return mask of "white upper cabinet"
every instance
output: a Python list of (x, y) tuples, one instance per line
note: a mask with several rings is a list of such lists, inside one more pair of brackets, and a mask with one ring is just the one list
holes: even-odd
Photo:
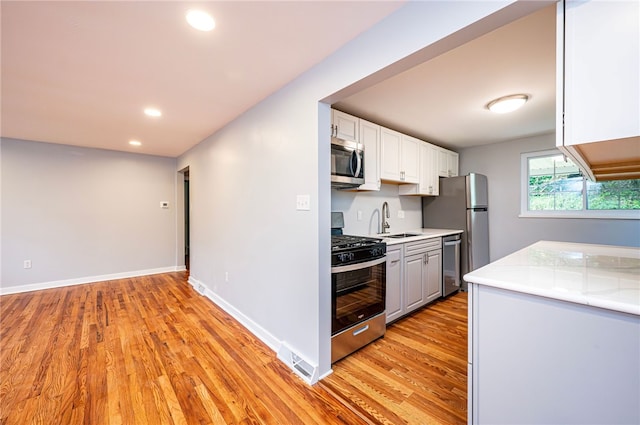
[(556, 144), (576, 162), (591, 179), (604, 180), (616, 178), (640, 178), (640, 5), (639, 1), (566, 0), (558, 3), (557, 24), (557, 140)]
[(438, 147), (425, 142), (421, 142), (419, 147), (420, 151), (420, 176), (419, 183), (414, 185), (399, 185), (399, 195), (408, 195), (435, 196), (439, 195), (438, 160)]
[(399, 195), (435, 196), (439, 195), (439, 185), (438, 176), (458, 176), (458, 154), (415, 138), (337, 110), (332, 110), (332, 137), (356, 141), (364, 145), (364, 173), (365, 183), (357, 188), (348, 190), (369, 191), (380, 191), (382, 181), (399, 184)]
[(438, 175), (442, 177), (453, 177), (458, 176), (458, 171), (459, 157), (458, 153), (439, 147), (438, 148)]
[(332, 110), (332, 136), (335, 137), (346, 140), (355, 141), (359, 141), (359, 118), (336, 110)]
[(365, 183), (356, 190), (380, 190), (381, 185), (380, 174), (380, 126), (376, 124), (360, 119), (359, 124), (360, 143), (364, 143), (364, 171)]
[(379, 191), (381, 186), (380, 177), (380, 126), (351, 115), (336, 110), (332, 110), (332, 126), (331, 124), (332, 137), (358, 142), (364, 144), (364, 173), (365, 183), (356, 188), (347, 190), (368, 191)]
[(420, 147), (424, 142), (411, 136), (403, 135), (402, 138), (402, 150), (401, 154), (402, 158), (402, 167), (403, 175), (402, 181), (408, 183), (419, 183), (420, 177)]
[(419, 181), (419, 144), (421, 141), (412, 137), (404, 135), (396, 131), (381, 127), (381, 162), (380, 179), (400, 183), (410, 183), (417, 184)]
[(401, 154), (402, 134), (398, 132), (382, 127), (381, 128), (381, 169), (380, 171), (381, 179), (398, 182), (401, 181)]

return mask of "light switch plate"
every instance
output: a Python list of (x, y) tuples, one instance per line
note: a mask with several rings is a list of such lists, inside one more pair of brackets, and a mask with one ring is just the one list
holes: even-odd
[(310, 210), (310, 195), (297, 195), (296, 205), (296, 209), (299, 210)]

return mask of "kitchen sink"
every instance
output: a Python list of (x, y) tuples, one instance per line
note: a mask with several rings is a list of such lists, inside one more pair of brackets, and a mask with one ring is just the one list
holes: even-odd
[(398, 234), (395, 234), (387, 236), (385, 237), (392, 238), (404, 238), (408, 237), (421, 236), (421, 234), (413, 233), (402, 233)]

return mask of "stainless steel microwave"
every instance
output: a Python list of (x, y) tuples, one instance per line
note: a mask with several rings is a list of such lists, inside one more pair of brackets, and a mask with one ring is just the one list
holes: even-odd
[(331, 137), (331, 183), (333, 188), (338, 188), (342, 189), (349, 188), (354, 188), (364, 184), (364, 145), (356, 142)]

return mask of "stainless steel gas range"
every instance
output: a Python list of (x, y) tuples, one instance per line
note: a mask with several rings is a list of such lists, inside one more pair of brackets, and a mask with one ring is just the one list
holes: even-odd
[(332, 250), (331, 254), (332, 296), (332, 364), (378, 338), (382, 337), (385, 331), (386, 259), (386, 245), (380, 239), (342, 234), (343, 222), (342, 213), (332, 213)]

